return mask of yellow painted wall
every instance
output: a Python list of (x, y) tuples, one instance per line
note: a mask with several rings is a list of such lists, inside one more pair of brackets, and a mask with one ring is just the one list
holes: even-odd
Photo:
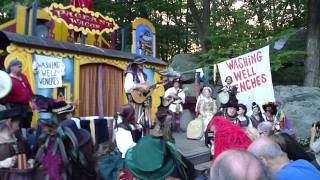
[[(5, 67), (7, 67), (10, 62), (16, 58), (22, 61), (23, 67), (23, 72), (27, 77), (29, 81), (33, 91), (36, 94), (35, 80), (33, 71), (32, 70), (32, 54), (38, 54), (55, 56), (60, 57), (69, 57), (74, 60), (74, 102), (77, 103), (79, 102), (80, 88), (80, 66), (85, 64), (94, 63), (102, 63), (114, 66), (123, 70), (125, 70), (129, 63), (128, 61), (121, 60), (119, 59), (105, 58), (86, 55), (80, 55), (73, 53), (63, 52), (59, 51), (55, 51), (24, 46), (20, 46), (15, 44), (11, 44), (11, 45), (7, 47), (8, 55), (5, 60)], [(164, 89), (165, 88), (161, 87), (156, 89), (152, 97), (152, 118), (155, 119), (155, 115), (157, 108), (160, 104), (160, 98), (164, 93)], [(157, 70), (162, 70), (166, 67), (160, 66), (147, 64), (145, 68), (153, 68)], [(153, 82), (159, 82), (161, 78), (159, 73), (155, 73)], [(37, 121), (37, 113), (33, 120), (33, 126)], [(127, 102), (125, 93), (123, 93), (123, 98), (125, 99), (125, 103)], [(76, 109), (76, 114), (79, 115), (78, 109)]]

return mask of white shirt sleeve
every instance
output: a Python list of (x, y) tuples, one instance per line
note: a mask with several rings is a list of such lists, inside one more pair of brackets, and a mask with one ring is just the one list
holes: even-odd
[(125, 77), (125, 79), (124, 88), (126, 93), (130, 93), (135, 86), (135, 83), (134, 82), (132, 73), (127, 73)]
[(118, 130), (116, 132), (116, 143), (119, 150), (122, 154), (122, 158), (125, 158), (125, 153), (126, 155), (127, 150), (135, 146), (137, 144), (133, 141), (132, 137), (131, 132), (122, 128), (118, 128)]
[(319, 138), (313, 143), (312, 143), (310, 147), (312, 151), (314, 151), (316, 153), (320, 153), (320, 138)]
[(166, 90), (164, 95), (164, 99), (165, 98), (169, 96), (173, 93), (172, 90), (172, 88), (170, 88)]
[(177, 95), (181, 98), (182, 104), (186, 103), (185, 102), (185, 94), (183, 90)]

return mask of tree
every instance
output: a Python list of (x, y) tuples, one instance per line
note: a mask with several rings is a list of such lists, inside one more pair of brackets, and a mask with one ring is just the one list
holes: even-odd
[[(211, 5), (211, 1), (209, 0), (203, 0), (201, 1), (197, 4), (195, 0), (187, 0), (188, 7), (190, 10), (193, 21), (194, 25), (195, 24), (198, 37), (200, 43), (200, 47), (202, 52), (207, 52), (209, 48), (208, 45), (207, 40), (207, 36), (208, 28), (210, 23), (210, 19), (211, 13), (209, 12), (212, 12), (214, 5)], [(211, 8), (209, 7), (211, 6), (213, 8)]]
[(320, 10), (320, 1), (318, 0), (310, 0), (309, 3), (309, 15), (308, 30), (307, 49), (306, 49), (308, 56), (305, 62), (305, 74), (306, 72), (304, 83), (305, 86), (319, 86), (320, 84)]

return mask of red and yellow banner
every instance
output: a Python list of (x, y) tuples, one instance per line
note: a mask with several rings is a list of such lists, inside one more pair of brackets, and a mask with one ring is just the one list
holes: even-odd
[(56, 21), (60, 23), (63, 22), (68, 28), (73, 30), (77, 32), (81, 32), (84, 34), (89, 34), (87, 33), (96, 34), (100, 34), (104, 32), (108, 33), (113, 32), (120, 27), (115, 23), (114, 19), (107, 16), (104, 16), (100, 13), (91, 11), (86, 8), (77, 8), (71, 5), (67, 6), (63, 6), (62, 4), (52, 3), (48, 10), (51, 17)]

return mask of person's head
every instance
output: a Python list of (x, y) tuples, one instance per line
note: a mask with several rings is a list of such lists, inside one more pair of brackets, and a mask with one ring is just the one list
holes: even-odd
[(206, 97), (211, 97), (212, 93), (212, 89), (209, 87), (204, 87), (202, 91), (202, 94)]
[(272, 134), (273, 133), (272, 129), (272, 125), (271, 122), (265, 121), (263, 123), (262, 121), (259, 125), (258, 123), (257, 129), (261, 137), (262, 136), (268, 136)]
[(256, 116), (261, 114), (261, 110), (259, 106), (259, 105), (254, 102), (252, 104), (252, 111), (255, 116), (256, 114)]
[(55, 113), (57, 118), (58, 122), (61, 122), (68, 119), (71, 119), (73, 110), (74, 110), (74, 106), (71, 104), (64, 101), (57, 101), (59, 102), (54, 102), (52, 106), (52, 112)]
[(241, 115), (246, 115), (247, 109), (245, 105), (243, 104), (238, 104), (238, 108), (239, 106), (237, 113), (238, 115), (243, 116)]
[(311, 159), (309, 156), (299, 144), (299, 143), (288, 134), (283, 132), (279, 133), (276, 133), (269, 137), (280, 146), (281, 150), (287, 154), (289, 159), (291, 160), (295, 160), (302, 159), (309, 161), (312, 161), (312, 157)]
[(135, 111), (134, 107), (130, 104), (125, 104), (120, 107), (119, 113), (121, 116), (123, 125), (124, 124), (132, 124), (134, 125), (136, 120), (135, 115)]
[(8, 73), (11, 73), (15, 75), (21, 75), (22, 73), (22, 65), (21, 61), (20, 61), (16, 59), (12, 61), (9, 63), (9, 65), (7, 69)]
[(267, 117), (271, 117), (277, 114), (277, 105), (273, 102), (268, 102), (262, 105), (263, 109), (264, 110)]
[(248, 151), (252, 153), (261, 159), (264, 164), (268, 166), (273, 173), (274, 173), (280, 170), (284, 165), (288, 163), (289, 160), (286, 153), (282, 151), (279, 145), (273, 141), (268, 137), (262, 137), (256, 140), (249, 146)]
[(137, 71), (143, 71), (144, 65), (144, 64), (146, 61), (146, 59), (141, 57), (136, 57), (133, 62), (132, 65)]
[(250, 153), (244, 150), (227, 150), (220, 155), (213, 164), (210, 171), (210, 180), (244, 180), (242, 179), (251, 180), (265, 180), (272, 179), (272, 175), (268, 169), (257, 157)]
[(237, 108), (235, 107), (230, 107), (232, 106), (228, 107), (227, 106), (226, 112), (227, 110), (227, 114), (229, 117), (233, 117), (236, 116), (237, 112)]
[(173, 87), (178, 88), (180, 87), (180, 82), (178, 81), (174, 81)]
[(0, 121), (3, 132), (8, 133), (11, 135), (20, 130), (20, 122), (23, 118), (23, 115), (24, 113), (22, 109), (17, 107), (18, 108), (6, 109), (6, 108), (1, 106), (0, 113)]
[(225, 80), (225, 81), (228, 85), (232, 84), (233, 80), (231, 76), (227, 76)]

